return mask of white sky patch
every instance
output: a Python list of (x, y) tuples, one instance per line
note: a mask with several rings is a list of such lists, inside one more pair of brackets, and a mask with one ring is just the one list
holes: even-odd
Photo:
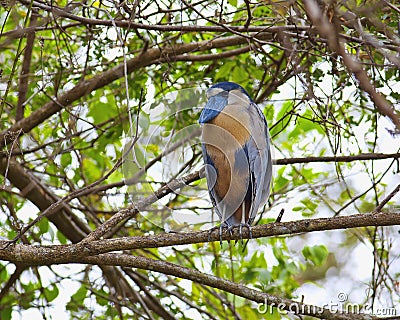
[(29, 222), (31, 218), (32, 219), (35, 219), (39, 213), (37, 207), (28, 200), (26, 200), (22, 207), (17, 211), (17, 214), (18, 218), (22, 220), (25, 224)]
[(104, 52), (104, 57), (111, 61), (122, 56), (123, 54), (122, 48), (120, 47), (115, 47), (113, 48), (106, 48)]
[[(359, 279), (360, 282), (367, 283), (371, 277), (371, 273), (374, 265), (372, 253), (373, 247), (368, 243), (363, 243), (361, 242), (353, 249), (351, 255), (351, 259), (345, 266), (342, 271), (347, 272), (350, 277), (354, 277), (354, 279)], [(354, 270), (357, 270), (357, 273), (355, 274)]]
[(39, 309), (35, 308), (30, 308), (30, 309), (22, 311), (13, 311), (11, 317), (14, 320), (39, 319), (43, 319), (43, 317)]
[(179, 282), (180, 287), (181, 287), (189, 293), (193, 292), (192, 291), (193, 282), (189, 280), (185, 279), (181, 279)]
[(114, 29), (116, 28), (109, 28), (107, 32), (107, 38), (112, 41), (116, 41), (118, 38), (118, 34), (116, 30)]

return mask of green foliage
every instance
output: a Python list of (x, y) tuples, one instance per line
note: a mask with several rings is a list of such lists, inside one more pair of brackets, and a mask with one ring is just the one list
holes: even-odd
[(316, 266), (320, 266), (324, 264), (325, 263), (329, 253), (328, 249), (323, 245), (316, 245), (311, 247), (309, 246), (305, 246), (302, 251), (302, 253), (306, 260), (311, 262)]
[(9, 320), (11, 319), (12, 309), (13, 308), (5, 308), (0, 311), (0, 318), (5, 320)]
[(69, 302), (68, 302), (66, 306), (67, 310), (74, 311), (79, 311), (84, 305), (84, 301), (87, 296), (88, 292), (87, 287), (86, 289), (85, 285), (82, 285), (73, 295), (72, 294)]
[[(302, 158), (295, 164), (275, 165), (272, 192), (259, 224), (274, 222), (278, 211), (285, 209), (282, 221), (371, 212), (390, 191), (398, 166), (393, 159), (340, 162), (307, 162), (308, 157), (334, 156), (399, 152), (398, 141), (387, 132), (393, 131), (393, 124), (371, 99), (339, 53), (333, 51), (299, 1), (272, 1), (250, 2), (229, 0), (221, 4), (217, 2), (125, 1), (117, 5), (104, 1), (80, 2), (56, 1), (51, 4), (29, 5), (19, 2), (1, 5), (0, 123), (3, 148), (0, 155), (0, 235), (11, 240), (31, 221), (62, 197), (67, 197), (59, 209), (35, 224), (21, 239), (25, 246), (75, 243), (121, 210), (133, 206), (173, 180), (200, 169), (202, 165), (200, 137), (194, 134), (209, 84), (221, 81), (233, 81), (242, 85), (262, 108), (269, 125), (275, 159)], [(0, 301), (0, 319), (12, 319), (12, 313), (36, 310), (39, 317), (51, 318), (50, 311), (66, 293), (71, 297), (65, 307), (71, 318), (81, 319), (163, 318), (159, 311), (164, 309), (179, 319), (229, 319), (237, 316), (246, 319), (284, 319), (277, 309), (266, 306), (266, 313), (261, 315), (254, 303), (226, 292), (153, 271), (128, 268), (66, 265), (46, 267), (29, 266), (16, 280), (8, 266), (0, 265), (0, 284), (13, 283)], [(359, 235), (344, 232), (341, 246), (321, 236), (321, 245), (309, 246), (307, 235), (253, 239), (246, 244), (229, 242), (146, 249), (123, 252), (194, 269), (281, 297), (297, 298), (307, 280), (305, 268), (324, 266), (332, 251), (351, 252), (361, 240), (372, 243), (377, 279), (370, 280), (374, 298), (382, 292), (392, 298), (400, 274), (389, 274), (394, 261), (389, 235), (371, 226)], [(369, 80), (397, 111), (400, 99), (398, 57), (398, 11), (375, 0), (365, 9), (366, 1), (347, 1), (345, 6), (334, 3), (324, 9), (348, 55), (368, 75)], [(187, 216), (197, 221), (211, 212), (203, 178), (141, 210), (138, 215), (121, 223), (103, 239), (157, 234), (170, 229), (174, 232), (197, 231), (205, 228), (204, 221), (195, 225)], [(35, 35), (28, 73), (22, 71), (31, 32)], [(16, 119), (24, 79), (28, 79), (22, 120)], [(104, 178), (124, 154), (123, 165)], [(34, 27), (30, 26), (35, 10), (39, 15)], [(258, 27), (257, 31), (244, 30), (251, 13), (249, 28)], [(80, 288), (70, 293), (69, 282)], [(317, 281), (323, 288), (326, 275)], [(64, 15), (57, 11), (56, 6), (66, 11)], [(68, 198), (80, 189), (82, 194)], [(21, 137), (15, 137), (21, 127)], [(336, 270), (340, 275), (340, 260)]]
[(7, 271), (5, 267), (2, 265), (0, 265), (0, 281), (3, 283), (8, 277), (9, 276)]
[(272, 138), (273, 138), (286, 128), (289, 124), (292, 117), (292, 113), (294, 106), (293, 102), (291, 101), (286, 101), (282, 106), (277, 114), (276, 119), (276, 121), (273, 126), (270, 127), (270, 134)]
[(52, 286), (44, 288), (44, 295), (45, 299), (49, 302), (52, 302), (56, 297), (57, 299), (58, 293), (59, 295), (59, 290), (57, 286), (56, 285), (52, 285)]

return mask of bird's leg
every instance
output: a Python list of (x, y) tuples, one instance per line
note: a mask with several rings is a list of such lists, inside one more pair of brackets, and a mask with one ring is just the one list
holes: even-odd
[(249, 237), (250, 239), (252, 238), (252, 234), (251, 225), (248, 224), (245, 220), (245, 204), (243, 201), (242, 206), (242, 212), (241, 223), (239, 225), (239, 232), (241, 239), (242, 245), (243, 243), (242, 228), (245, 227), (248, 229), (249, 233)]
[(222, 231), (224, 224), (225, 223), (221, 223), (219, 229), (220, 242), (221, 248), (222, 246)]
[(243, 244), (242, 231), (243, 227), (246, 227), (248, 229), (249, 233), (249, 239), (252, 239), (252, 229), (251, 225), (247, 224), (249, 223), (242, 223), (244, 222), (240, 223), (239, 228), (239, 233), (241, 236), (241, 240)]
[(219, 230), (220, 243), (222, 247), (222, 238), (223, 228), (227, 228), (229, 231), (229, 226), (225, 223), (227, 222), (223, 222), (218, 226), (216, 226), (210, 229), (209, 231), (208, 238), (208, 242), (212, 241), (211, 240), (211, 236), (212, 234), (215, 230)]
[(253, 236), (252, 235), (252, 229), (251, 225), (248, 224), (244, 225), (248, 228), (249, 232), (249, 237), (251, 240)]
[[(226, 208), (224, 205), (223, 209), (222, 220), (223, 221), (221, 225), (223, 224), (227, 229), (227, 230), (232, 237), (233, 233), (232, 230), (233, 226), (229, 226), (229, 224), (225, 221), (227, 221), (226, 212)], [(220, 239), (222, 245), (222, 230), (220, 230)]]
[(221, 221), (224, 223), (226, 220), (226, 208), (224, 205), (222, 209), (222, 217)]
[[(229, 226), (227, 222), (226, 224), (227, 219), (226, 212), (226, 208), (224, 205), (222, 215), (222, 220), (221, 220), (224, 225), (224, 227), (226, 227), (231, 236), (233, 235), (232, 228), (234, 226)], [(222, 232), (220, 232), (220, 237), (222, 237)], [(221, 241), (222, 243), (222, 238)]]
[(211, 234), (217, 229), (219, 230), (220, 242), (221, 247), (222, 245), (222, 236), (223, 228), (227, 228), (227, 229), (230, 233), (232, 236), (232, 231), (231, 229), (226, 222), (225, 218), (226, 214), (226, 209), (224, 205), (222, 212), (222, 217), (220, 226), (213, 227), (209, 232), (208, 239), (209, 243), (211, 240)]
[(245, 220), (245, 202), (243, 202), (242, 205), (242, 211), (241, 222), (239, 226), (239, 233), (241, 240), (242, 246), (243, 244), (242, 227), (244, 225), (246, 225)]

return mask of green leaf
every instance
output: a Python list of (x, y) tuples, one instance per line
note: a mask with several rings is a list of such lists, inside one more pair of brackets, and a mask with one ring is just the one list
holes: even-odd
[(72, 157), (70, 152), (66, 152), (68, 153), (63, 153), (61, 156), (61, 164), (63, 167), (67, 167), (66, 166), (71, 164), (72, 160)]
[(222, 80), (226, 81), (231, 73), (233, 69), (236, 65), (236, 62), (232, 60), (228, 60), (230, 61), (227, 61), (220, 67), (218, 71), (215, 75), (214, 79), (217, 80)]
[(88, 179), (90, 181), (94, 181), (100, 178), (102, 173), (97, 163), (96, 163), (90, 158), (85, 157), (82, 162), (82, 168), (85, 175)]
[(316, 266), (320, 266), (324, 264), (325, 263), (329, 253), (328, 249), (323, 245), (317, 245), (310, 247), (311, 246), (306, 246), (303, 248), (302, 253), (306, 260), (310, 261)]
[(147, 113), (143, 112), (141, 112), (139, 118), (139, 123), (138, 121), (139, 127), (143, 129), (143, 131), (147, 131), (150, 125), (150, 117)]
[(231, 73), (230, 73), (232, 81), (240, 84), (243, 86), (248, 81), (248, 77), (247, 73), (243, 72), (243, 68), (241, 67), (235, 67)]
[(310, 110), (307, 110), (306, 112), (302, 114), (302, 116), (297, 118), (295, 127), (290, 133), (288, 136), (290, 139), (295, 138), (297, 138), (303, 136), (308, 132), (315, 130), (322, 134), (324, 133), (320, 125), (312, 120), (314, 116)]
[(0, 283), (4, 283), (6, 281), (8, 277), (8, 273), (6, 269), (3, 265), (0, 265)]
[(68, 310), (74, 311), (78, 311), (80, 307), (84, 305), (84, 299), (86, 298), (88, 291), (84, 285), (82, 285), (71, 297), (69, 302), (67, 303), (66, 308)]
[(71, 298), (75, 301), (78, 302), (83, 302), (83, 301), (86, 297), (88, 292), (85, 286), (81, 286), (77, 291)]
[(270, 133), (271, 137), (275, 136), (277, 134), (281, 131), (284, 130), (289, 123), (291, 118), (290, 114), (293, 108), (293, 102), (289, 101), (284, 103), (278, 113), (276, 118), (276, 122), (272, 128), (271, 126)]
[(9, 320), (11, 319), (12, 309), (10, 308), (5, 308), (0, 311), (0, 319), (5, 320)]
[(44, 293), (47, 301), (50, 302), (54, 300), (58, 295), (59, 294), (59, 290), (57, 286), (58, 285), (52, 285), (54, 286), (49, 286), (44, 288)]
[(40, 220), (38, 224), (39, 229), (41, 234), (43, 234), (47, 232), (48, 232), (50, 226), (49, 225), (49, 221), (45, 218), (41, 220)]
[(274, 182), (274, 189), (278, 190), (278, 191), (282, 188), (286, 186), (290, 181), (290, 180), (284, 177), (283, 174), (285, 170), (285, 167), (283, 167), (279, 169), (277, 173), (277, 178), (275, 178), (273, 184)]
[(57, 234), (57, 238), (61, 244), (67, 244), (67, 242), (68, 242), (66, 237), (65, 237), (63, 233), (61, 233), (57, 228), (56, 236)]
[(361, 206), (360, 204), (359, 209), (360, 213), (365, 213), (372, 212), (375, 208), (375, 207), (374, 203), (367, 201), (362, 201)]
[(90, 116), (94, 119), (95, 123), (101, 123), (109, 119), (110, 118), (117, 116), (117, 112), (116, 105), (115, 103), (105, 103), (98, 101), (97, 101), (95, 106), (91, 107), (89, 113), (88, 111), (88, 116)]
[(96, 302), (101, 306), (105, 306), (109, 304), (109, 300), (105, 298), (103, 298), (107, 296), (107, 293), (104, 291), (98, 291), (99, 294), (96, 294)]

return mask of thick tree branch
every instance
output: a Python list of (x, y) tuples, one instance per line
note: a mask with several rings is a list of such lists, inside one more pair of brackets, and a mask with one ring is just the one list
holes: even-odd
[(140, 256), (134, 256), (126, 254), (114, 254), (110, 253), (81, 259), (76, 259), (77, 263), (103, 264), (136, 268), (153, 271), (177, 277), (191, 280), (191, 281), (219, 289), (261, 304), (273, 306), (278, 308), (280, 312), (288, 311), (298, 315), (307, 315), (322, 319), (338, 319), (342, 320), (355, 319), (355, 320), (362, 319), (374, 320), (380, 318), (369, 315), (341, 312), (303, 303), (273, 295), (250, 288), (244, 285), (240, 284), (192, 269), (164, 261), (159, 261)]
[[(231, 50), (220, 53), (212, 54), (196, 54), (198, 55), (193, 54), (189, 54), (177, 55), (173, 58), (175, 62), (176, 61), (203, 61), (216, 60), (220, 59), (239, 55), (248, 52), (252, 49), (252, 46), (244, 46), (246, 47)], [(166, 59), (164, 58), (165, 59), (160, 59), (160, 62), (170, 62), (170, 58)]]
[(325, 156), (315, 157), (293, 158), (278, 159), (274, 160), (274, 165), (284, 165), (300, 163), (304, 163), (327, 162), (345, 162), (360, 161), (371, 160), (392, 159), (396, 159), (400, 158), (400, 153), (385, 154), (381, 153), (365, 153), (361, 154), (348, 156)]
[[(252, 238), (258, 238), (288, 235), (320, 231), (343, 229), (372, 226), (387, 226), (400, 224), (400, 213), (372, 213), (370, 214), (357, 214), (349, 216), (344, 216), (332, 218), (307, 219), (295, 221), (273, 223), (252, 227)], [(164, 233), (152, 236), (125, 237), (94, 241), (90, 243), (85, 241), (85, 249), (96, 254), (109, 252), (119, 250), (129, 250), (170, 246), (186, 244), (201, 243), (220, 240), (218, 232), (215, 232), (210, 235), (209, 231), (200, 231), (202, 232), (180, 233)], [(232, 236), (224, 229), (222, 236), (222, 240), (239, 240), (242, 238), (237, 227), (235, 228)], [(249, 239), (249, 234), (247, 229), (242, 230), (244, 239)]]
[[(32, 246), (21, 244), (13, 244), (8, 241), (0, 241), (0, 259), (20, 264), (31, 265), (39, 265), (59, 263), (69, 263), (71, 259), (111, 252), (113, 251), (152, 248), (199, 243), (204, 243), (209, 241), (219, 241), (220, 238), (218, 232), (214, 232), (210, 235), (209, 231), (200, 231), (202, 232), (179, 233), (164, 233), (148, 236), (125, 237), (100, 240), (96, 240), (98, 233), (95, 232), (89, 237), (77, 244), (40, 246)], [(252, 238), (257, 238), (298, 234), (319, 231), (336, 230), (372, 226), (383, 226), (400, 225), (400, 213), (383, 212), (381, 213), (359, 214), (329, 218), (307, 219), (295, 221), (271, 223), (253, 227), (252, 230)], [(227, 230), (222, 231), (222, 240), (232, 240), (249, 239), (249, 233), (246, 228), (242, 230), (242, 237), (239, 233), (238, 228), (234, 228), (232, 236)]]

